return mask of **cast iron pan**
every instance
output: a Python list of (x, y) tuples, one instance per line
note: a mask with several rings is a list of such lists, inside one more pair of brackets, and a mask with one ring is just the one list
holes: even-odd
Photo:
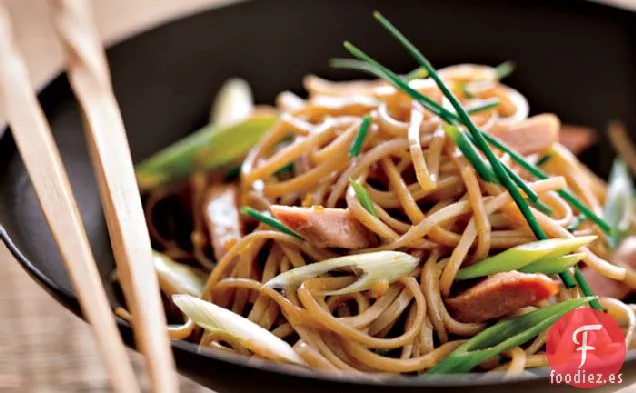
[[(308, 73), (341, 80), (359, 75), (328, 69), (328, 58), (346, 56), (341, 44), (347, 38), (396, 71), (405, 72), (416, 66), (408, 56), (373, 20), (370, 12), (379, 8), (439, 67), (460, 62), (473, 62), (494, 65), (506, 60), (514, 60), (518, 67), (507, 83), (521, 90), (530, 100), (532, 112), (556, 112), (563, 121), (604, 130), (609, 119), (621, 118), (632, 132), (636, 132), (636, 14), (585, 1), (411, 0), (396, 1), (364, 0), (347, 1), (329, 0), (263, 0), (233, 5), (172, 22), (119, 43), (108, 51), (116, 95), (121, 105), (134, 160), (139, 161), (204, 124), (213, 97), (224, 80), (236, 76), (249, 80), (258, 103), (272, 103), (277, 93), (287, 88), (301, 93), (301, 78)], [(446, 387), (448, 391), (497, 391), (548, 386), (545, 378), (525, 377), (503, 380), (499, 377), (463, 376), (430, 380), (413, 378), (363, 379), (317, 376), (307, 371), (213, 352), (199, 353), (192, 344), (174, 342), (174, 355), (180, 371), (221, 393), (251, 391), (302, 392), (399, 392)], [(0, 143), (0, 222), (4, 227), (2, 238), (27, 272), (65, 306), (78, 315), (82, 315), (54, 241), (40, 211), (34, 191), (9, 132)], [(60, 75), (41, 91), (40, 98), (62, 154), (104, 282), (114, 266), (98, 194), (86, 149), (77, 106), (64, 75)], [(606, 176), (614, 154), (603, 136), (598, 144), (582, 158), (599, 174)], [(632, 353), (623, 370), (626, 380), (636, 367), (636, 355)], [(127, 343), (133, 345), (130, 328), (121, 319), (118, 324)]]

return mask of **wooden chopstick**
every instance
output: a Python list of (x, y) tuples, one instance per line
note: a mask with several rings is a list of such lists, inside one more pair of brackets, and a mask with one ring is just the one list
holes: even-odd
[(114, 390), (123, 393), (139, 393), (140, 389), (111, 312), (110, 306), (100, 278), (82, 222), (79, 210), (73, 196), (68, 177), (63, 167), (59, 152), (52, 136), (51, 131), (32, 89), (24, 62), (13, 40), (9, 16), (4, 4), (0, 0), (0, 89), (3, 96), (14, 139), (30, 176), (45, 217), (52, 231), (65, 263), (82, 307), (82, 312), (90, 323)]
[(165, 315), (160, 297), (158, 281), (152, 262), (150, 238), (146, 224), (126, 134), (118, 105), (112, 90), (109, 70), (102, 44), (92, 19), (89, 2), (85, 0), (53, 0), (55, 23), (65, 49), (69, 76), (72, 87), (81, 105), (85, 121), (85, 130), (96, 175), (122, 287), (133, 317), (133, 325), (138, 345), (145, 357), (153, 392), (170, 393), (178, 391), (178, 382), (174, 367)]

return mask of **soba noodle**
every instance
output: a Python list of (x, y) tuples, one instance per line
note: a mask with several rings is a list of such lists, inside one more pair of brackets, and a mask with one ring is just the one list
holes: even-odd
[[(464, 289), (455, 278), (460, 269), (504, 250), (536, 240), (525, 219), (504, 188), (483, 180), (443, 130), (440, 119), (411, 99), (408, 95), (382, 81), (331, 82), (311, 75), (303, 81), (309, 97), (305, 100), (288, 91), (280, 94), (278, 101), (279, 121), (249, 153), (241, 165), (239, 181), (221, 182), (217, 173), (193, 173), (189, 182), (177, 183), (151, 191), (145, 202), (148, 221), (156, 248), (170, 258), (203, 271), (207, 278), (200, 297), (246, 318), (288, 343), (308, 367), (333, 371), (404, 374), (425, 372), (464, 342), (494, 322), (490, 321), (461, 321), (446, 302)], [(584, 261), (590, 272), (613, 282), (625, 282), (634, 271), (623, 261), (614, 261), (604, 233), (588, 220), (569, 232), (580, 212), (555, 191), (566, 187), (596, 213), (601, 215), (607, 187), (556, 141), (524, 155), (530, 162), (547, 153), (551, 157), (543, 167), (551, 177), (536, 181), (503, 152), (496, 151), (498, 158), (533, 189), (553, 214), (531, 208), (548, 237), (598, 236), (598, 240), (581, 250), (586, 254)], [(274, 229), (243, 215), (239, 237), (227, 242), (217, 261), (206, 222), (205, 197), (214, 186), (235, 190), (237, 205), (267, 211), (275, 205), (342, 209), (375, 238), (362, 248), (322, 247)], [(528, 117), (528, 105), (524, 97), (495, 78), (492, 67), (463, 65), (439, 70), (440, 75), (467, 108), (496, 97), (501, 104), (472, 115), (473, 121), (484, 131), (499, 135), (516, 129), (524, 143), (543, 143), (544, 132), (533, 132), (532, 127), (551, 127), (547, 118)], [(421, 262), (409, 274), (393, 282), (379, 280), (371, 289), (329, 297), (325, 291), (346, 287), (356, 279), (350, 274), (324, 274), (280, 291), (263, 284), (282, 273), (333, 257), (394, 249), (415, 256)], [(172, 338), (191, 341), (204, 347), (282, 361), (278, 354), (234, 339), (225, 331), (202, 329), (183, 317), (170, 303), (168, 288), (164, 287), (168, 313), (175, 324), (169, 330)], [(482, 364), (481, 369), (519, 375), (524, 369), (546, 366), (545, 332), (522, 347), (516, 347)], [(632, 345), (636, 326), (635, 307), (614, 298), (600, 298), (601, 306), (625, 328), (627, 343)], [(556, 296), (514, 311), (508, 315), (519, 315), (557, 302), (582, 296), (579, 289), (568, 289), (561, 285)], [(431, 79), (413, 79), (409, 86), (448, 108), (448, 103)], [(351, 158), (348, 152), (366, 115), (370, 117), (370, 126), (359, 155)], [(350, 178), (366, 189), (376, 214), (364, 207), (350, 184)]]

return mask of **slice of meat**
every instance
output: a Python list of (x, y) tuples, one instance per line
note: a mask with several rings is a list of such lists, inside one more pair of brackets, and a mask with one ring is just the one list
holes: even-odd
[(558, 141), (559, 135), (560, 122), (556, 116), (551, 114), (542, 114), (527, 119), (517, 124), (502, 123), (496, 124), (489, 130), (490, 134), (500, 139), (512, 149), (525, 156), (536, 153), (550, 147)]
[(582, 268), (581, 270), (594, 294), (600, 297), (607, 297), (621, 299), (625, 298), (636, 289), (629, 287), (634, 285), (633, 275), (629, 273), (632, 269), (636, 269), (636, 237), (631, 236), (624, 239), (613, 255), (611, 260), (615, 265), (628, 268), (628, 278), (625, 283), (605, 277), (592, 269), (587, 267)]
[(235, 185), (229, 184), (216, 184), (207, 190), (203, 208), (205, 221), (209, 231), (215, 257), (217, 261), (223, 257), (232, 244), (240, 238), (241, 234), (241, 227), (240, 214), (237, 203), (238, 197), (238, 191)]
[(559, 143), (566, 147), (569, 150), (576, 155), (584, 151), (593, 145), (596, 141), (596, 134), (594, 130), (584, 127), (569, 125), (562, 125), (559, 134)]
[(514, 271), (497, 274), (486, 279), (457, 297), (446, 300), (446, 304), (458, 321), (466, 323), (481, 322), (505, 316), (524, 307), (533, 305), (540, 301), (555, 295), (558, 291), (560, 283), (544, 275), (522, 273)]
[(587, 267), (581, 268), (581, 272), (585, 278), (590, 288), (595, 295), (601, 297), (605, 297), (621, 299), (626, 297), (630, 293), (630, 289), (625, 283), (605, 277), (592, 269)]
[(629, 236), (624, 239), (614, 254), (612, 258), (613, 263), (619, 266), (630, 267), (628, 268), (636, 269), (636, 236)]
[(369, 166), (369, 171), (367, 179), (370, 180), (377, 180), (385, 183), (388, 181), (385, 173), (379, 162), (376, 161)]
[(338, 248), (355, 249), (376, 246), (377, 238), (365, 227), (352, 216), (347, 209), (314, 207), (307, 208), (272, 205), (270, 208), (272, 215), (313, 245), (320, 248)]

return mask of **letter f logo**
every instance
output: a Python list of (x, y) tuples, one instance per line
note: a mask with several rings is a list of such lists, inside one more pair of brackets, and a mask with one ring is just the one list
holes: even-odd
[[(588, 341), (588, 330), (601, 330), (603, 326), (599, 324), (595, 325), (584, 325), (577, 329), (573, 332), (572, 339), (575, 344), (580, 345), (577, 349), (577, 351), (581, 351), (581, 362), (578, 368), (580, 368), (586, 363), (587, 353), (588, 350), (594, 350), (595, 348), (587, 345)], [(582, 342), (578, 342), (577, 334), (582, 333)]]

